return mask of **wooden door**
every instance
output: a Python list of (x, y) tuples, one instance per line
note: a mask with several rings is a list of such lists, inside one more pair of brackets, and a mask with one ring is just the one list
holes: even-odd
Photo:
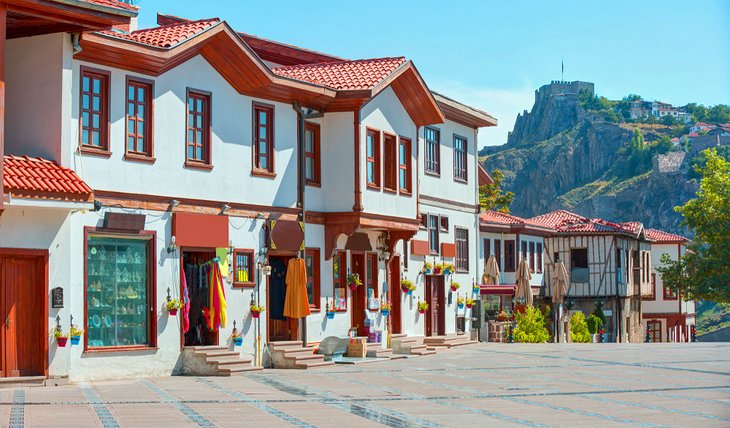
[(47, 322), (45, 293), (45, 284), (43, 276), (43, 259), (39, 257), (0, 257), (0, 323), (0, 368), (1, 376), (8, 377), (44, 375), (47, 353), (45, 327)]
[(391, 261), (389, 267), (389, 276), (388, 281), (389, 289), (388, 298), (392, 306), (389, 318), (390, 324), (389, 329), (392, 334), (400, 334), (402, 329), (401, 325), (401, 311), (402, 291), (400, 285), (400, 260), (399, 256), (395, 256)]
[(363, 285), (357, 287), (355, 291), (351, 291), (352, 297), (352, 327), (356, 327), (358, 336), (364, 336), (365, 334), (364, 326), (366, 307), (366, 293), (365, 258), (365, 254), (351, 254), (351, 273), (358, 274), (363, 284)]
[(433, 276), (427, 276), (425, 284), (426, 300), (429, 304), (429, 311), (426, 319), (425, 332), (426, 336), (445, 335), (445, 318), (444, 295), (444, 277), (440, 275)]
[(291, 318), (283, 317), (283, 307), (286, 290), (285, 281), (288, 263), (292, 256), (270, 256), (270, 264), (272, 267), (272, 271), (271, 275), (267, 277), (267, 294), (266, 311), (263, 313), (267, 315), (268, 339), (269, 342), (283, 341), (294, 341), (299, 340), (299, 320)]

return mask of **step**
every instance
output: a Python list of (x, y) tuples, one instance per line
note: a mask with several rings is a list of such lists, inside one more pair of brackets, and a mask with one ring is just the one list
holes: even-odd
[(259, 367), (247, 365), (243, 365), (239, 366), (227, 366), (224, 368), (220, 368), (218, 371), (219, 374), (225, 376), (229, 376), (242, 374), (247, 372), (263, 370), (263, 367)]
[(369, 357), (388, 357), (394, 354), (392, 349), (381, 348), (377, 348), (379, 349), (368, 349), (367, 352), (366, 356)]
[(432, 344), (447, 343), (456, 342), (464, 340), (464, 338), (460, 336), (454, 335), (448, 335), (444, 336), (434, 336), (426, 337), (422, 340), (424, 344)]
[(304, 361), (302, 362), (297, 362), (295, 366), (297, 368), (306, 369), (318, 367), (334, 365), (336, 363), (333, 361)]
[(418, 343), (418, 338), (414, 337), (407, 337), (409, 338), (395, 339), (391, 338), (391, 345), (395, 342), (396, 342), (402, 345), (405, 345), (413, 343)]
[(207, 345), (205, 346), (186, 346), (185, 345), (184, 350), (192, 350), (196, 352), (198, 351), (213, 350), (229, 350), (228, 346), (222, 345)]
[(426, 348), (422, 349), (411, 350), (411, 354), (414, 355), (422, 356), (429, 355), (433, 355), (437, 353), (435, 350), (430, 350)]
[(324, 360), (324, 355), (318, 354), (297, 354), (293, 355), (286, 355), (283, 357), (287, 360), (293, 360), (297, 362), (311, 360)]
[(274, 350), (279, 350), (295, 348), (302, 348), (302, 341), (279, 341), (277, 342), (270, 342), (268, 345), (269, 349)]
[(394, 339), (398, 338), (398, 339), (407, 337), (407, 334), (401, 333), (399, 334), (391, 334), (391, 340)]
[(306, 348), (302, 348), (280, 349), (276, 349), (271, 351), (278, 352), (283, 352), (286, 356), (290, 355), (299, 354), (314, 354), (314, 348), (312, 347), (308, 347)]
[(196, 351), (193, 355), (200, 356), (204, 356), (206, 359), (233, 356), (238, 356), (241, 354), (237, 351), (223, 350), (210, 350), (208, 351)]
[(21, 377), (8, 377), (0, 378), (0, 389), (7, 388), (18, 388), (34, 386), (45, 386), (47, 378), (44, 376), (23, 376)]
[(227, 357), (229, 358), (222, 358), (210, 359), (206, 360), (207, 363), (219, 365), (219, 369), (221, 365), (222, 366), (245, 363), (250, 365), (252, 359), (234, 358)]

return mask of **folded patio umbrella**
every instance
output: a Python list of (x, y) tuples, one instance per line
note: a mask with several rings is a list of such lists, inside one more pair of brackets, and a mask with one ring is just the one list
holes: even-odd
[(495, 255), (491, 255), (485, 262), (484, 273), (482, 279), (483, 284), (495, 285), (499, 285), (499, 268)]
[(520, 263), (517, 274), (516, 280), (517, 284), (517, 288), (515, 298), (524, 297), (526, 306), (532, 306), (533, 300), (532, 289), (531, 291), (530, 281), (532, 277), (527, 261), (524, 258)]
[(287, 268), (286, 281), (286, 292), (283, 315), (290, 318), (302, 318), (310, 315), (309, 305), (306, 286), (307, 277), (305, 263), (304, 259), (300, 258), (294, 258), (289, 261)]
[(562, 304), (568, 291), (568, 274), (564, 264), (561, 260), (554, 264), (554, 270), (552, 274), (553, 285), (552, 296), (552, 302), (555, 304)]

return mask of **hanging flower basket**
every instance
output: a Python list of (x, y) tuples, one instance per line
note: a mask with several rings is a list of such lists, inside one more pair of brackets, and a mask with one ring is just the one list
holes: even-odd
[(452, 292), (456, 292), (460, 287), (460, 284), (457, 282), (451, 282), (450, 287)]
[(453, 265), (449, 263), (446, 263), (442, 265), (442, 267), (444, 275), (450, 275), (455, 272), (455, 270)]
[(401, 287), (403, 292), (405, 293), (412, 294), (412, 292), (411, 287), (415, 288), (415, 287), (411, 281), (407, 279), (402, 279), (400, 282)]
[(481, 291), (479, 286), (478, 285), (474, 285), (472, 289), (472, 292), (475, 294), (480, 294), (480, 290)]
[(467, 308), (471, 309), (473, 306), (475, 302), (473, 299), (468, 298), (465, 300), (465, 304)]
[(442, 272), (442, 267), (439, 265), (438, 265), (433, 268), (433, 274), (436, 275), (440, 275)]
[(264, 310), (263, 306), (252, 304), (254, 305), (250, 305), (250, 311), (253, 319), (258, 319), (260, 315)]
[(80, 342), (80, 338), (83, 333), (84, 333), (83, 329), (79, 329), (77, 326), (72, 324), (70, 330), (69, 336), (71, 337), (71, 344), (74, 345), (78, 345)]
[(241, 346), (243, 342), (243, 338), (239, 336), (233, 339), (235, 347), (236, 346)]
[(418, 310), (420, 314), (425, 314), (429, 307), (428, 303), (424, 301), (419, 301), (418, 304)]
[(71, 336), (71, 344), (74, 345), (79, 345), (80, 341), (80, 336)]
[(386, 317), (388, 316), (391, 309), (392, 309), (392, 305), (388, 302), (383, 302), (385, 303), (382, 303), (380, 308), (382, 316)]
[(457, 305), (459, 309), (462, 309), (464, 307), (465, 303), (465, 298), (461, 297), (458, 297), (457, 300)]
[(432, 264), (428, 262), (424, 262), (423, 269), (422, 267), (422, 272), (425, 274), (430, 274), (432, 270), (433, 267)]
[(326, 315), (328, 319), (334, 319), (335, 315), (335, 312), (333, 311), (330, 311), (326, 312)]
[(183, 306), (181, 301), (180, 300), (175, 298), (175, 299), (168, 300), (166, 304), (166, 308), (171, 316), (176, 316), (179, 309)]
[(389, 310), (385, 309), (387, 310), (381, 310), (381, 312), (382, 316), (387, 317), (389, 314)]
[(59, 347), (66, 347), (68, 339), (68, 337), (57, 337), (56, 340)]
[(354, 291), (358, 288), (357, 287), (362, 285), (362, 281), (360, 279), (359, 274), (355, 273), (356, 274), (348, 274), (347, 277), (347, 282), (350, 289), (350, 290)]
[(53, 332), (53, 336), (55, 339), (59, 347), (66, 347), (68, 340), (68, 334), (63, 332), (61, 329), (60, 324)]

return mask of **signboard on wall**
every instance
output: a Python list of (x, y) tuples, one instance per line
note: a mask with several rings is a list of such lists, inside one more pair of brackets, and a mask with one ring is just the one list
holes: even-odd
[(60, 287), (56, 287), (51, 290), (51, 307), (54, 308), (63, 308), (64, 306), (64, 302), (63, 289)]

